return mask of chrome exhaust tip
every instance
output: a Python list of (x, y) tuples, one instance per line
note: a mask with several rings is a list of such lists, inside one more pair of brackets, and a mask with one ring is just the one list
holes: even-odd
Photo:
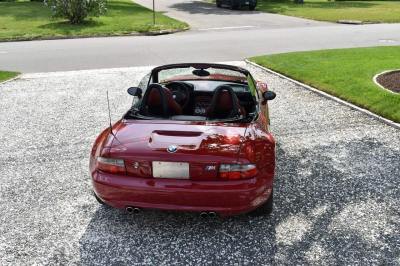
[(205, 212), (201, 212), (200, 215), (201, 218), (207, 218), (208, 216), (209, 215)]
[(208, 216), (211, 218), (215, 218), (217, 216), (215, 212), (209, 212)]
[(128, 206), (127, 208), (126, 206), (126, 211), (129, 213), (139, 214), (140, 212), (140, 208), (134, 207), (132, 207)]

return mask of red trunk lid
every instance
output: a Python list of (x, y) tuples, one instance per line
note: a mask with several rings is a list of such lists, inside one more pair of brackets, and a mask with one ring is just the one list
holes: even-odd
[[(110, 157), (124, 159), (127, 168), (128, 174), (137, 177), (143, 177), (152, 178), (151, 166), (153, 161), (174, 162), (180, 162), (189, 163), (189, 170), (190, 180), (214, 180), (217, 178), (219, 163), (226, 163), (235, 164), (237, 160), (245, 131), (247, 126), (243, 124), (211, 123), (200, 122), (164, 121), (123, 120), (116, 134), (116, 138), (113, 142), (110, 152)], [(168, 152), (167, 148), (173, 145), (177, 147), (177, 151), (173, 153)], [(135, 169), (135, 163), (140, 165)]]

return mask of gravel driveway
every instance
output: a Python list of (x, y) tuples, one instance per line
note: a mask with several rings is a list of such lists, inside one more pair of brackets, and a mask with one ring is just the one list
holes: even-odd
[(275, 210), (271, 216), (254, 218), (245, 215), (228, 218), (200, 219), (198, 214), (147, 210), (138, 215), (132, 215), (116, 209), (99, 206), (92, 196), (88, 170), (89, 152), (96, 137), (108, 124), (106, 90), (109, 89), (113, 123), (129, 108), (131, 98), (126, 92), (127, 87), (138, 84), (139, 79), (151, 68), (125, 68), (127, 69), (99, 70), (25, 75), (20, 79), (0, 85), (0, 139), (2, 146), (0, 157), (1, 172), (0, 193), (0, 265), (65, 264), (102, 265), (270, 265), (294, 264), (337, 265), (400, 265), (400, 131), (380, 123), (364, 115), (307, 91), (289, 82), (254, 69), (255, 77), (268, 83), (278, 96), (271, 104), (273, 133), (277, 141), (277, 163), (275, 187)]

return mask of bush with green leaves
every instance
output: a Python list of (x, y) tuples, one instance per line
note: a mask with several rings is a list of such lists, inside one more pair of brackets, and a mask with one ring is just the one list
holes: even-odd
[(98, 17), (108, 11), (106, 7), (108, 0), (45, 0), (44, 3), (47, 6), (51, 7), (53, 11), (53, 18), (59, 17), (68, 19), (71, 24), (79, 24), (84, 22), (85, 18), (89, 17), (91, 21), (91, 17)]

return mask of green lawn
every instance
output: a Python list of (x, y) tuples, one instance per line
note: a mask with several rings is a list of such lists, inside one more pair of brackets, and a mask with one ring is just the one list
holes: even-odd
[(109, 0), (108, 11), (105, 15), (93, 19), (93, 24), (75, 25), (64, 25), (59, 22), (67, 21), (64, 19), (51, 20), (52, 13), (51, 8), (44, 6), (44, 4), (39, 2), (30, 2), (25, 0), (16, 2), (0, 2), (0, 39), (30, 38), (34, 37), (53, 36), (76, 35), (118, 34), (124, 34), (136, 32), (145, 32), (157, 30), (174, 29), (181, 29), (189, 26), (185, 23), (156, 12), (156, 26), (153, 26), (153, 15), (152, 11), (129, 0)]
[(373, 81), (373, 77), (382, 71), (400, 69), (400, 46), (394, 46), (392, 47), (381, 47), (326, 50), (307, 52), (298, 52), (263, 56), (250, 58), (249, 60), (278, 72), (340, 98), (356, 105), (367, 109), (375, 113), (398, 123), (400, 122), (400, 95), (391, 93), (377, 86)]
[(16, 72), (2, 71), (0, 69), (0, 82), (2, 82), (15, 77), (19, 75), (21, 73)]
[[(316, 0), (304, 0), (304, 4), (296, 4), (291, 0), (259, 0), (256, 10), (267, 12), (299, 17), (312, 19), (322, 21), (331, 21), (336, 22), (340, 20), (355, 20), (369, 22), (384, 22), (391, 23), (400, 22), (400, 1), (338, 1)], [(215, 0), (207, 0), (215, 3)]]

